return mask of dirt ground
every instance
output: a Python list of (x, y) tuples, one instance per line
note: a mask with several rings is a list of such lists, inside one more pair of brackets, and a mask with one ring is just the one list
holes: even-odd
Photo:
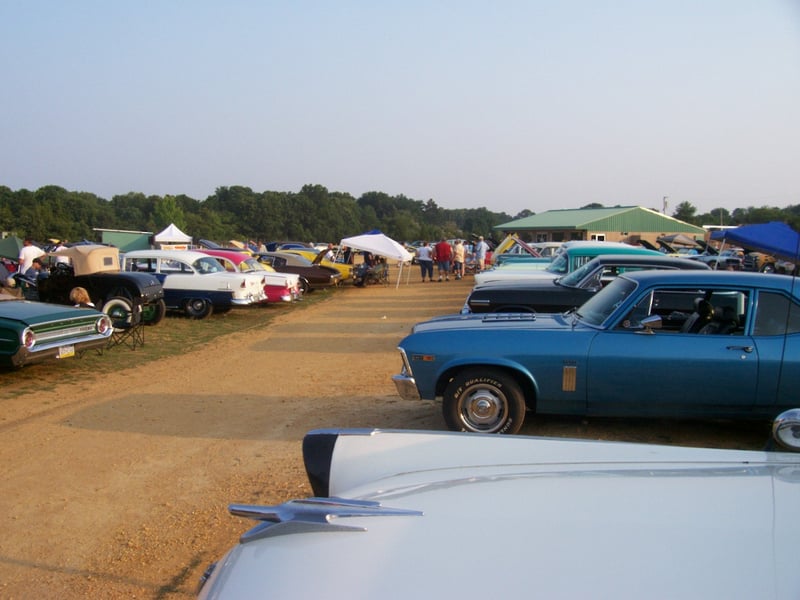
[[(429, 402), (404, 402), (396, 394), (390, 376), (400, 368), (396, 345), (416, 321), (460, 309), (473, 280), (420, 284), (415, 270), (408, 284), (346, 289), (321, 302), (288, 311), (269, 327), (224, 337), (196, 351), (79, 384), (64, 384), (36, 393), (16, 393), (12, 373), (2, 374), (4, 393), (0, 403), (0, 598), (192, 598), (199, 577), (208, 564), (220, 557), (253, 522), (229, 516), (225, 507), (231, 502), (271, 504), (310, 494), (300, 456), (302, 436), (310, 429), (333, 427), (444, 429), (439, 405)], [(528, 419), (523, 434), (657, 442), (683, 445), (758, 448), (763, 445), (768, 428), (747, 424), (549, 418)]]

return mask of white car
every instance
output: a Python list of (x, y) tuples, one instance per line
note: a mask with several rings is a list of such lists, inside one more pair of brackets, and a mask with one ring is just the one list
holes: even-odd
[[(230, 513), (260, 522), (208, 571), (199, 598), (459, 598), (593, 598), (800, 599), (797, 540), (800, 535), (800, 455), (788, 452), (723, 450), (579, 440), (493, 436), (477, 434), (354, 430), (322, 430), (309, 433), (303, 443), (305, 463), (315, 497), (270, 506), (230, 505)], [(777, 437), (794, 449), (800, 448), (800, 410), (792, 410), (776, 421)]]
[(214, 310), (223, 311), (229, 310), (232, 306), (243, 306), (261, 302), (266, 299), (263, 276), (244, 273), (230, 273), (214, 258), (204, 253), (188, 250), (136, 250), (124, 254), (121, 258), (123, 270), (153, 273), (161, 282), (164, 289), (164, 299), (168, 309), (182, 311), (192, 318), (204, 318), (210, 315)]

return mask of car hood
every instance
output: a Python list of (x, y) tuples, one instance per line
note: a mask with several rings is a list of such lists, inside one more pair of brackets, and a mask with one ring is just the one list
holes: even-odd
[(488, 313), (486, 314), (454, 314), (435, 317), (427, 321), (415, 324), (411, 333), (427, 333), (459, 330), (518, 329), (522, 328), (536, 330), (562, 329), (572, 327), (574, 318), (568, 313), (561, 314), (539, 313)]
[(536, 598), (797, 598), (800, 593), (800, 571), (796, 567), (795, 541), (800, 533), (800, 462), (797, 455), (536, 438), (407, 432), (375, 431), (341, 435), (324, 441), (331, 454), (328, 516), (311, 524), (301, 516), (312, 505), (285, 505), (273, 532), (238, 545), (221, 562), (204, 592), (210, 597), (257, 597), (306, 598), (345, 594), (354, 598), (459, 598), (516, 597), (522, 592)]
[(0, 318), (18, 321), (29, 325), (65, 319), (71, 319), (88, 314), (100, 314), (96, 310), (88, 308), (76, 308), (62, 305), (19, 300), (8, 300), (0, 302)]

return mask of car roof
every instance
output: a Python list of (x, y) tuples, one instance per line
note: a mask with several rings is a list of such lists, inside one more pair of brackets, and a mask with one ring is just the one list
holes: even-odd
[(619, 278), (626, 278), (644, 285), (650, 285), (662, 283), (673, 285), (684, 285), (745, 286), (766, 289), (782, 290), (790, 293), (793, 287), (796, 295), (800, 285), (793, 277), (751, 272), (719, 270), (645, 270), (629, 273), (620, 274)]
[(203, 252), (190, 250), (136, 250), (125, 253), (125, 258), (129, 257), (134, 258), (169, 258), (181, 260), (185, 260), (191, 262), (203, 258), (208, 258), (210, 255)]
[(595, 257), (586, 264), (614, 264), (622, 262), (632, 265), (662, 265), (667, 266), (671, 265), (681, 268), (699, 270), (709, 270), (708, 265), (696, 260), (665, 255), (639, 254), (605, 254)]

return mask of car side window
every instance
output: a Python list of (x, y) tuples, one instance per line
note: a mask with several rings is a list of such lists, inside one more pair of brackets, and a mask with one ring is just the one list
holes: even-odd
[(771, 336), (800, 333), (800, 306), (795, 302), (782, 294), (762, 291), (758, 296), (758, 303), (755, 316), (753, 335), (758, 336)]

